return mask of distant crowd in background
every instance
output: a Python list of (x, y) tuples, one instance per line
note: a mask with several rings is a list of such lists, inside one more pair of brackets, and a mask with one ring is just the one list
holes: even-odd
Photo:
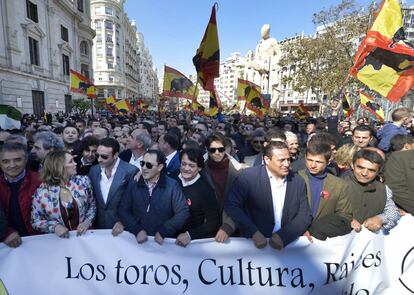
[(177, 245), (186, 246), (194, 239), (213, 238), (218, 242), (224, 242), (233, 236), (250, 238), (256, 247), (262, 248), (267, 245), (280, 250), (303, 234), (312, 242), (314, 238), (322, 240), (360, 230), (365, 227), (374, 232), (391, 230), (405, 213), (414, 214), (414, 140), (413, 111), (403, 107), (392, 111), (392, 121), (384, 123), (372, 122), (368, 118), (342, 119), (338, 104), (332, 104), (331, 116), (315, 118), (296, 118), (292, 116), (258, 118), (239, 114), (219, 114), (213, 118), (184, 111), (169, 113), (147, 112), (139, 114), (122, 114), (105, 116), (84, 117), (74, 114), (48, 114), (41, 118), (34, 115), (23, 115), (21, 130), (0, 130), (0, 240), (12, 248), (22, 245), (22, 237), (45, 233), (53, 233), (65, 239), (73, 229), (80, 236), (90, 229), (110, 229), (115, 237), (124, 231), (132, 233), (139, 243), (144, 243), (151, 235), (160, 245), (166, 237), (176, 239)]

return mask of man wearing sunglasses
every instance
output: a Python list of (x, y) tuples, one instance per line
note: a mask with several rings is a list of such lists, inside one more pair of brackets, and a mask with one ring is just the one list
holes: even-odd
[(100, 141), (96, 155), (99, 165), (94, 165), (91, 169), (89, 174), (97, 204), (96, 228), (101, 229), (112, 229), (112, 233), (115, 237), (123, 231), (124, 227), (119, 218), (118, 213), (118, 209), (120, 201), (123, 197), (129, 180), (137, 173), (138, 168), (118, 158), (120, 147), (119, 143), (114, 138), (105, 138)]
[(244, 163), (250, 167), (252, 167), (258, 154), (262, 151), (264, 143), (265, 143), (265, 133), (262, 128), (258, 128), (252, 132), (251, 138), (247, 146), (242, 152), (244, 160)]
[(220, 227), (215, 237), (216, 242), (225, 242), (235, 230), (235, 223), (223, 212), (224, 203), (231, 188), (234, 180), (244, 166), (239, 163), (233, 158), (225, 152), (226, 139), (224, 135), (218, 132), (213, 132), (206, 140), (206, 146), (208, 153), (208, 158), (201, 173), (205, 178), (211, 187), (214, 189), (218, 204), (219, 209), (223, 219)]
[(155, 241), (161, 245), (165, 237), (174, 238), (190, 216), (189, 209), (185, 198), (181, 188), (177, 182), (166, 175), (163, 171), (165, 167), (165, 156), (158, 150), (149, 150), (144, 154), (144, 158), (141, 163), (142, 171), (142, 176), (138, 181), (132, 180), (129, 182), (127, 190), (121, 202), (119, 215), (126, 230), (135, 235), (137, 242), (141, 244), (148, 240), (148, 236), (154, 236)]

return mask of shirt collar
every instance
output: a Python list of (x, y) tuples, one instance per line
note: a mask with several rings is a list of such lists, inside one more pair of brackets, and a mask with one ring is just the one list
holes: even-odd
[(178, 176), (182, 183), (183, 188), (184, 187), (189, 186), (193, 184), (200, 178), (200, 174), (198, 172), (197, 174), (192, 180), (188, 181), (186, 181), (182, 176), (180, 172), (179, 176)]
[(23, 179), (26, 175), (26, 170), (24, 169), (17, 177), (13, 179), (9, 179), (6, 175), (4, 175), (6, 182), (11, 183), (15, 183)]
[(178, 151), (174, 151), (174, 152), (167, 156), (166, 157), (167, 162), (171, 161), (171, 160), (175, 155), (177, 152)]
[(147, 187), (155, 187), (155, 186), (158, 182), (160, 178), (160, 174), (157, 179), (154, 181), (148, 182), (150, 181), (144, 180), (144, 181)]
[(265, 166), (267, 174), (269, 178), (269, 179), (273, 179), (277, 182), (281, 184), (284, 184), (285, 183), (287, 179), (286, 176), (282, 179), (276, 179), (276, 177), (272, 175), (271, 171), (269, 170), (267, 166)]
[[(120, 162), (120, 158), (118, 156), (118, 160), (117, 158), (116, 162), (111, 171), (111, 177), (113, 177), (118, 167)], [(101, 172), (104, 173), (105, 173), (105, 167), (103, 167), (102, 169), (101, 167)]]

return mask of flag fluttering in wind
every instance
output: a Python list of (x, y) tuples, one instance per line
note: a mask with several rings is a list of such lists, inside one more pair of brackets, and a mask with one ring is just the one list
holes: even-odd
[(246, 105), (245, 103), (246, 108), (256, 113), (259, 117), (263, 116), (266, 111), (263, 100), (260, 87), (252, 82), (248, 81), (249, 80), (238, 79), (238, 96), (239, 100), (246, 100)]
[(360, 94), (361, 106), (363, 107), (368, 111), (373, 114), (382, 122), (384, 122), (384, 118), (385, 118), (384, 114), (384, 110), (382, 108), (379, 104), (375, 102), (374, 98), (373, 98), (369, 95), (368, 94), (361, 91), (360, 90)]
[(127, 99), (123, 99), (115, 103), (115, 107), (118, 111), (122, 111), (133, 112), (133, 109), (128, 99), (126, 98)]
[(198, 96), (198, 91), (193, 84), (190, 79), (188, 79), (185, 75), (178, 71), (173, 68), (169, 67), (165, 65), (164, 68), (164, 72), (163, 91), (162, 95), (165, 97), (180, 97), (188, 99), (196, 99)]
[(8, 105), (0, 105), (0, 128), (4, 130), (13, 129), (20, 129), (21, 127), (21, 122), (22, 116), (21, 112), (12, 106)]
[(214, 91), (214, 78), (219, 77), (219, 69), (220, 59), (219, 44), (217, 27), (216, 18), (216, 7), (217, 3), (215, 3), (212, 8), (210, 19), (199, 47), (197, 50), (196, 54), (193, 58), (193, 63), (197, 71), (198, 81), (204, 90), (209, 91)]
[(218, 113), (220, 107), (222, 107), (220, 99), (219, 99), (217, 91), (216, 90), (210, 93), (209, 110), (208, 115), (212, 117), (216, 116)]
[(72, 92), (81, 93), (86, 95), (90, 98), (96, 98), (96, 90), (95, 86), (89, 79), (77, 72), (73, 70), (70, 70), (70, 87)]
[(414, 83), (414, 47), (406, 40), (403, 25), (403, 18), (400, 5), (398, 0), (383, 0), (378, 14), (371, 28), (362, 42), (354, 58), (354, 64), (350, 71), (350, 75), (354, 77), (374, 91), (380, 94), (395, 103), (413, 87)]
[(205, 107), (198, 102), (197, 101), (193, 101), (191, 105), (193, 111), (199, 114), (205, 114)]
[(105, 103), (108, 105), (115, 104), (116, 102), (116, 101), (115, 97), (111, 95), (112, 96), (110, 96), (106, 98), (105, 99)]
[(295, 116), (300, 119), (304, 119), (310, 116), (309, 112), (305, 105), (302, 103), (300, 103), (298, 107), (295, 111)]
[(342, 100), (342, 108), (345, 119), (346, 118), (350, 117), (353, 112), (353, 110), (350, 103), (349, 98), (347, 95), (343, 95)]

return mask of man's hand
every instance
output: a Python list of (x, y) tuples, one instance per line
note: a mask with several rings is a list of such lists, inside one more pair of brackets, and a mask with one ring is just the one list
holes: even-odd
[(278, 250), (282, 250), (284, 246), (284, 244), (281, 238), (280, 237), (277, 233), (273, 233), (272, 236), (269, 241), (269, 245), (273, 248)]
[(313, 243), (313, 239), (309, 231), (307, 231), (302, 235), (308, 238), (306, 239), (308, 239), (310, 243)]
[(124, 229), (124, 228), (123, 224), (119, 221), (115, 223), (112, 230), (112, 235), (115, 236), (116, 236), (122, 233)]
[(22, 244), (22, 240), (20, 236), (17, 232), (14, 232), (10, 234), (10, 235), (5, 238), (4, 243), (8, 246), (12, 248), (16, 248), (20, 246)]
[(363, 225), (371, 231), (376, 231), (380, 230), (383, 224), (383, 220), (382, 217), (378, 216), (374, 216), (369, 218), (364, 221)]
[(359, 220), (353, 219), (352, 218), (351, 225), (352, 229), (358, 233), (361, 231), (362, 227), (362, 225), (357, 221)]
[(225, 230), (219, 229), (215, 237), (215, 241), (221, 243), (222, 243), (228, 240), (229, 239), (229, 235), (224, 231)]
[(191, 238), (188, 232), (183, 233), (179, 234), (177, 238), (176, 239), (176, 244), (180, 246), (185, 247), (191, 242)]
[(147, 234), (145, 230), (141, 230), (137, 235), (136, 238), (138, 243), (141, 244), (147, 241), (148, 239), (148, 238)]
[(91, 225), (91, 221), (88, 219), (85, 220), (85, 221), (78, 225), (77, 230), (77, 236), (79, 236), (83, 234), (89, 229)]
[(69, 230), (64, 226), (60, 224), (59, 224), (55, 226), (55, 234), (59, 236), (61, 238), (69, 238)]
[(159, 234), (159, 233), (158, 231), (155, 235), (154, 240), (160, 245), (162, 245), (164, 241), (163, 237)]
[(264, 236), (260, 231), (257, 231), (253, 234), (252, 239), (253, 241), (255, 246), (259, 249), (260, 249), (264, 248), (267, 244), (267, 240)]

